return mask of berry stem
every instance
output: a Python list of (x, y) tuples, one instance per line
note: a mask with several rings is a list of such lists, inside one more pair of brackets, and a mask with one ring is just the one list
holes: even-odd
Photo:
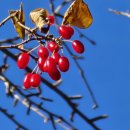
[(38, 67), (38, 63), (34, 68), (32, 72), (32, 75)]
[(42, 45), (39, 45), (27, 52), (28, 54), (35, 50), (36, 49)]
[(72, 43), (74, 41), (70, 40), (61, 40), (64, 42), (71, 42)]
[(36, 75), (38, 73), (39, 69), (38, 65), (36, 69)]
[(50, 32), (49, 33), (49, 29), (45, 36), (46, 38), (48, 36)]

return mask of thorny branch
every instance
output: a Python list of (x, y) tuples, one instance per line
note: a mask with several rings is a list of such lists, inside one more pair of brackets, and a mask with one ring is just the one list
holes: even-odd
[[(57, 119), (53, 121), (61, 125), (65, 127), (68, 127), (63, 125), (65, 124), (61, 124), (63, 123), (62, 122), (68, 125), (70, 128), (75, 129), (69, 122), (62, 117), (58, 115), (53, 113), (42, 107), (42, 104), (39, 104), (33, 101), (28, 97), (15, 85), (8, 79), (3, 75), (0, 75), (0, 80), (4, 81), (5, 86), (7, 90), (7, 92), (11, 92), (9, 93), (14, 96), (12, 97), (18, 101), (20, 101), (23, 105), (27, 107), (29, 111), (31, 110), (38, 114), (40, 116), (44, 119), (44, 122), (49, 122), (47, 121), (52, 120), (47, 116), (46, 115), (50, 115), (55, 118), (57, 118)], [(58, 121), (58, 123), (57, 122), (60, 118), (61, 122), (59, 123)], [(47, 114), (45, 115), (44, 113), (43, 115), (43, 112)], [(22, 95), (23, 99), (21, 97)]]
[(17, 121), (14, 117), (14, 115), (8, 113), (7, 110), (1, 107), (0, 108), (0, 112), (2, 113), (14, 123), (17, 127), (22, 129), (25, 130), (30, 130), (24, 126)]
[[(56, 124), (60, 125), (63, 129), (68, 130), (76, 130), (76, 128), (66, 119), (61, 116), (54, 113), (44, 108), (42, 105), (43, 100), (53, 102), (53, 100), (41, 96), (42, 92), (43, 91), (39, 90), (38, 93), (30, 93), (28, 90), (29, 94), (28, 95), (23, 92), (24, 91), (20, 89), (19, 90), (20, 86), (14, 84), (2, 73), (8, 68), (5, 66), (7, 61), (5, 60), (4, 64), (0, 67), (0, 72), (1, 70), (0, 76), (0, 80), (1, 80), (5, 83), (7, 95), (11, 96), (14, 100), (14, 106), (16, 106), (17, 102), (21, 102), (23, 105), (27, 107), (27, 114), (29, 114), (31, 109), (31, 111), (33, 111), (44, 119), (45, 122), (51, 121), (53, 129), (56, 130)], [(17, 23), (26, 30), (28, 31), (28, 34), (31, 34), (31, 37), (27, 37), (29, 38), (19, 43), (15, 43), (15, 41), (19, 39), (19, 37), (15, 37), (11, 39), (7, 39), (0, 41), (1, 47), (0, 45), (0, 50), (16, 62), (17, 60), (17, 56), (16, 56), (11, 52), (6, 49), (11, 49), (13, 48), (22, 51), (27, 51), (25, 52), (31, 51), (25, 49), (19, 48), (20, 45), (24, 45), (33, 40), (36, 40), (39, 44), (44, 44), (44, 42), (42, 43), (42, 40), (49, 40), (58, 42), (57, 41), (57, 37), (56, 39), (51, 35), (45, 35), (45, 36), (37, 34), (35, 30), (37, 30), (37, 28), (32, 29), (24, 25), (19, 21)], [(66, 94), (56, 87), (60, 85), (62, 80), (59, 81), (53, 84), (51, 83), (47, 80), (41, 77), (42, 83), (46, 84), (46, 86), (57, 94), (63, 99), (65, 100), (68, 105), (72, 109), (72, 113), (70, 115), (70, 121), (74, 121), (74, 115), (76, 114), (87, 123), (94, 129), (96, 130), (100, 130), (101, 129), (96, 126), (95, 121), (102, 119), (103, 119), (107, 117), (106, 115), (102, 115), (91, 119), (89, 118), (77, 108), (78, 104), (74, 103), (73, 100), (82, 99), (82, 95), (67, 96)], [(79, 58), (74, 58), (78, 56), (76, 56), (72, 53), (68, 46), (65, 43), (65, 46), (67, 50), (73, 58), (73, 59), (79, 70), (82, 78), (85, 84), (86, 85), (94, 103), (95, 107), (97, 107), (97, 103), (92, 91), (85, 76), (82, 68), (77, 60)], [(67, 4), (73, 0), (64, 0), (56, 9), (52, 0), (50, 0), (50, 6), (52, 10), (53, 15), (56, 16), (63, 18), (63, 15), (60, 14), (60, 10)], [(78, 32), (80, 37), (86, 38), (89, 42), (95, 45), (95, 42), (82, 33), (81, 31), (77, 29)], [(11, 18), (15, 16), (11, 15), (4, 20), (0, 23), (0, 27), (1, 26)], [(24, 127), (15, 120), (15, 118), (10, 119), (19, 127), (24, 129)], [(31, 100), (31, 96), (39, 99), (40, 103), (34, 102), (36, 101)], [(28, 67), (24, 70), (31, 73), (32, 71), (33, 70)], [(10, 45), (3, 45), (3, 43), (11, 43)], [(6, 116), (10, 115), (6, 112), (3, 112)], [(31, 55), (34, 60), (38, 59), (32, 55)], [(0, 111), (1, 111), (5, 110), (0, 107)], [(4, 71), (1, 71), (3, 69), (4, 67)], [(57, 19), (56, 22), (58, 23)]]

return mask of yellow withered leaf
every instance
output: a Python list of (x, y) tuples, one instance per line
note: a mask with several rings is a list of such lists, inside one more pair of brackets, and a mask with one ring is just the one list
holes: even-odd
[(30, 17), (33, 23), (41, 30), (43, 26), (47, 24), (46, 18), (48, 15), (48, 11), (44, 9), (40, 8), (39, 8), (37, 9), (36, 9), (30, 12)]
[(90, 11), (86, 3), (82, 0), (75, 0), (70, 6), (65, 13), (64, 16), (62, 23), (62, 25), (66, 25), (68, 24), (72, 26), (76, 26), (80, 28), (88, 28), (92, 23), (93, 19)]
[(25, 29), (22, 27), (17, 23), (18, 21), (22, 23), (24, 25), (25, 25), (24, 12), (22, 6), (22, 4), (20, 4), (20, 10), (11, 10), (10, 9), (9, 13), (12, 14), (16, 13), (18, 11), (18, 13), (13, 17), (12, 18), (12, 22), (13, 20), (14, 27), (16, 31), (19, 35), (21, 39), (24, 39), (25, 35)]

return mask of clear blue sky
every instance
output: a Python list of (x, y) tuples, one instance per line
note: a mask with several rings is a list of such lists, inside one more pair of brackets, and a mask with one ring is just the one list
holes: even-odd
[[(86, 51), (83, 55), (86, 60), (80, 61), (89, 82), (98, 102), (100, 107), (96, 110), (91, 110), (92, 103), (91, 99), (86, 89), (84, 84), (80, 78), (78, 71), (75, 65), (72, 60), (70, 70), (70, 71), (62, 75), (64, 82), (59, 88), (69, 95), (76, 94), (81, 94), (85, 97), (81, 100), (79, 108), (87, 115), (91, 117), (102, 114), (108, 114), (109, 118), (96, 123), (103, 130), (130, 130), (130, 100), (130, 62), (129, 58), (130, 54), (130, 19), (122, 16), (118, 16), (108, 11), (109, 8), (116, 9), (122, 11), (126, 11), (130, 9), (130, 1), (128, 0), (123, 1), (119, 0), (99, 0), (97, 1), (85, 0), (88, 4), (94, 19), (92, 26), (88, 29), (82, 31), (89, 37), (96, 41), (97, 45), (94, 46), (84, 39), (80, 39), (84, 44), (86, 48)], [(20, 122), (24, 122), (27, 127), (31, 130), (51, 130), (51, 127), (48, 127), (48, 125), (42, 123), (42, 118), (39, 118), (36, 114), (32, 112), (30, 117), (25, 116), (26, 108), (19, 103), (18, 108), (13, 109), (12, 105), (12, 101), (10, 98), (6, 98), (5, 93), (4, 86), (2, 82), (0, 82), (0, 105), (10, 109), (9, 112), (18, 114), (20, 116), (16, 116)], [(29, 19), (29, 12), (34, 9), (40, 7), (48, 9), (48, 0), (32, 0), (34, 1), (17, 0), (13, 1), (9, 0), (1, 0), (0, 5), (0, 22), (8, 15), (8, 10), (14, 9), (18, 9), (20, 2), (23, 2), (26, 20), (26, 25), (32, 27), (34, 26)], [(10, 69), (5, 74), (9, 76), (13, 81), (15, 83), (22, 85), (23, 71), (19, 71), (13, 61), (9, 60), (10, 64)], [(0, 40), (12, 37), (16, 35), (15, 31), (11, 25), (11, 22), (9, 22), (4, 26), (0, 28)], [(60, 104), (55, 109), (53, 105), (45, 103), (45, 107), (57, 112), (63, 112), (64, 107), (64, 115), (66, 118), (69, 113), (69, 108), (67, 107), (65, 112), (65, 105), (62, 99), (56, 100), (56, 104)], [(15, 127), (13, 123), (0, 113), (0, 130), (13, 130)], [(76, 116), (76, 120), (74, 124), (78, 126), (79, 130), (91, 130), (91, 128), (83, 122)], [(47, 97), (58, 99), (56, 95), (54, 98), (54, 93), (46, 89), (45, 88), (44, 92)], [(3, 55), (0, 51), (0, 66), (2, 63), (2, 59)], [(62, 1), (54, 0), (55, 5), (57, 5)], [(77, 33), (71, 39), (78, 39)], [(62, 12), (66, 10), (69, 5), (68, 4)], [(69, 56), (66, 50), (64, 55)], [(62, 130), (59, 126), (57, 130)], [(42, 85), (43, 89), (45, 85)]]

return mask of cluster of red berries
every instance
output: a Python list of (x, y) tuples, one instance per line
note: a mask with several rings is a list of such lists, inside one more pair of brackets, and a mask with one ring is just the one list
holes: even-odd
[[(40, 71), (47, 73), (51, 78), (51, 79), (55, 80), (59, 80), (61, 77), (60, 71), (61, 72), (65, 72), (69, 70), (69, 61), (67, 57), (62, 55), (60, 55), (59, 50), (61, 49), (62, 43), (60, 45), (53, 41), (48, 41), (46, 45), (41, 45), (38, 49), (38, 53), (37, 51), (38, 56), (37, 65)], [(23, 84), (25, 89), (28, 89), (32, 87), (36, 88), (37, 87), (40, 85), (41, 79), (40, 74), (31, 72), (33, 73), (27, 73), (24, 78)], [(70, 26), (66, 26), (62, 25), (58, 27), (58, 31), (61, 37), (62, 38), (66, 39), (70, 39), (74, 33), (74, 31), (72, 27)], [(19, 55), (17, 62), (18, 67), (21, 69), (25, 69), (27, 66), (29, 62), (30, 58), (29, 52), (27, 53), (23, 52), (23, 53)], [(72, 42), (72, 46), (74, 50), (78, 53), (83, 53), (84, 51), (84, 46), (80, 41), (76, 40), (72, 41), (70, 42)], [(49, 22), (49, 25), (52, 25), (54, 22), (54, 17), (49, 15), (47, 19), (51, 22)], [(51, 54), (51, 55), (49, 54), (50, 52)]]

